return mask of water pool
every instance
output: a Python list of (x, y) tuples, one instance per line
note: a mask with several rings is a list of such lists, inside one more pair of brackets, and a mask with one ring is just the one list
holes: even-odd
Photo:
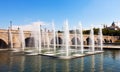
[(16, 53), (9, 51), (0, 51), (0, 72), (119, 72), (120, 68), (120, 50), (104, 50), (104, 53), (94, 55), (78, 58), (67, 60), (58, 59), (49, 57), (41, 56), (39, 55), (35, 56), (31, 56), (23, 55), (20, 53)]

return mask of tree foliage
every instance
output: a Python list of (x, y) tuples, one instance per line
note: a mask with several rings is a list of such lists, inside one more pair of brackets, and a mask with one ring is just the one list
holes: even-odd
[[(120, 36), (120, 30), (112, 30), (105, 28), (103, 29), (102, 30), (103, 35), (116, 36)], [(97, 35), (98, 35), (99, 29), (97, 28), (92, 29), (94, 30), (94, 34)], [(83, 34), (90, 34), (90, 30), (85, 30), (84, 29)], [(69, 30), (70, 34), (74, 34), (74, 30), (70, 30), (70, 32)], [(57, 31), (59, 33), (63, 33), (63, 31), (59, 31), (61, 30)], [(77, 33), (78, 33), (78, 32), (77, 31)]]
[[(116, 36), (120, 36), (120, 30), (112, 30), (105, 28), (103, 30), (102, 28), (103, 35)], [(94, 34), (97, 35), (99, 31), (99, 29), (98, 28), (94, 28)], [(90, 34), (90, 30), (86, 30), (82, 32), (85, 34)]]

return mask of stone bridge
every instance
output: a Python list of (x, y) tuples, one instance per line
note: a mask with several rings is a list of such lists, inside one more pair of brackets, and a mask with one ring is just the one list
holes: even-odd
[[(10, 36), (9, 32), (10, 30), (2, 29), (0, 29), (0, 48), (10, 48)], [(18, 30), (11, 30), (12, 37), (13, 45), (14, 48), (20, 48), (21, 46), (21, 41), (20, 43), (21, 38), (20, 40), (19, 28)], [(29, 44), (32, 44), (28, 41), (30, 41), (32, 35), (30, 31), (24, 31), (25, 43), (25, 44), (27, 47), (32, 46)], [(106, 42), (114, 42), (120, 38), (117, 36), (103, 36), (103, 40), (104, 44)], [(61, 44), (63, 43), (63, 39), (64, 37), (62, 33), (58, 33), (58, 35), (56, 39), (57, 41), (58, 39), (58, 43)], [(75, 34), (70, 34), (70, 44), (74, 44), (75, 42)], [(48, 36), (50, 45), (52, 42), (53, 44), (53, 38), (54, 40), (52, 32), (49, 32)], [(88, 39), (89, 35), (84, 35), (83, 40), (84, 40), (84, 44), (87, 44), (87, 37)], [(42, 44), (45, 39), (45, 43), (49, 42), (47, 41), (45, 36), (42, 35)], [(97, 43), (98, 37), (98, 35), (94, 35), (95, 39), (94, 37), (95, 41), (94, 39), (95, 43)], [(77, 38), (78, 44), (80, 41), (79, 40), (79, 36), (77, 36)], [(32, 42), (33, 44), (33, 41)]]

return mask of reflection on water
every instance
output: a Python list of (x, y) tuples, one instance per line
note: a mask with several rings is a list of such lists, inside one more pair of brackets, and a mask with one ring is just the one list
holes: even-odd
[(91, 65), (90, 63), (91, 67), (91, 72), (94, 72), (95, 70), (95, 65), (94, 61), (95, 63), (94, 55), (92, 55), (91, 58)]
[(53, 58), (41, 56), (40, 55), (36, 56), (27, 56), (23, 55), (20, 53), (14, 53), (6, 51), (0, 51), (0, 72), (107, 72), (111, 71), (114, 72), (118, 72), (120, 69), (120, 50), (105, 50), (104, 54), (100, 54), (88, 56), (74, 59), (68, 60), (55, 59)]
[(120, 60), (120, 50), (112, 50), (112, 51), (110, 50), (106, 50), (106, 55), (105, 56), (109, 57), (115, 60)]

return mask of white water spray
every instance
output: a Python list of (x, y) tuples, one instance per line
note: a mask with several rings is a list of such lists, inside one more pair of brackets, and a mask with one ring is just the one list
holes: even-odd
[(38, 26), (38, 45), (39, 47), (38, 48), (40, 54), (41, 52), (41, 26)]
[(22, 27), (20, 27), (19, 30), (20, 36), (20, 38), (22, 50), (23, 52), (25, 48), (25, 42), (24, 33)]
[(70, 42), (69, 37), (69, 31), (68, 20), (66, 20), (65, 23), (64, 27), (65, 25), (64, 30), (64, 38), (66, 51), (66, 56), (69, 56), (69, 40)]
[(47, 46), (48, 50), (50, 50), (50, 46), (49, 42), (50, 44), (49, 39), (49, 30), (45, 33), (47, 33), (46, 36), (47, 42)]
[(103, 49), (103, 44), (102, 39), (103, 41), (102, 37), (103, 38), (102, 32), (102, 28), (100, 26), (99, 30), (99, 34), (100, 46), (101, 52)]
[(9, 27), (9, 31), (10, 43), (10, 48), (13, 49), (13, 41), (11, 29)]
[(82, 25), (80, 21), (79, 25), (80, 37), (80, 41), (81, 51), (82, 55), (84, 51), (83, 42), (83, 38)]
[(55, 26), (53, 21), (52, 22), (53, 33), (53, 39), (54, 37), (53, 42), (54, 46), (53, 44), (54, 48), (54, 52), (56, 52), (56, 41), (55, 30)]
[(93, 26), (91, 26), (90, 35), (90, 43), (91, 51), (94, 52), (95, 51), (94, 40), (94, 35)]
[(77, 36), (76, 27), (74, 28), (75, 40), (74, 38), (75, 42), (75, 47), (77, 53), (77, 43), (78, 45), (77, 40)]

